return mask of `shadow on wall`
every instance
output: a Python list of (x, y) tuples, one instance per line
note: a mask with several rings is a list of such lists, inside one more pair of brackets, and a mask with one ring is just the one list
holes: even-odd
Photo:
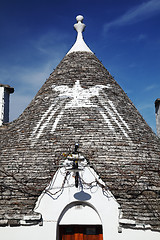
[(74, 194), (74, 198), (80, 201), (86, 201), (91, 199), (91, 195), (87, 193), (86, 194), (83, 190), (79, 192)]

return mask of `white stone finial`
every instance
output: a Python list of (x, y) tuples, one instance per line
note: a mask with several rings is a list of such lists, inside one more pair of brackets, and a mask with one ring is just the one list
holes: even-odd
[(78, 32), (82, 32), (81, 33), (83, 32), (85, 28), (85, 24), (82, 23), (83, 19), (84, 19), (82, 15), (78, 15), (76, 18), (77, 22), (78, 23), (74, 24), (74, 27), (78, 34)]
[(77, 38), (75, 43), (67, 54), (71, 53), (72, 52), (82, 51), (89, 52), (93, 53), (92, 52), (86, 44), (83, 39), (83, 37), (82, 32), (83, 32), (85, 28), (85, 24), (81, 22), (84, 20), (82, 19), (84, 19), (82, 15), (78, 15), (76, 18), (77, 22), (78, 23), (74, 24), (74, 27), (77, 32)]
[(80, 22), (78, 21), (82, 22), (84, 18), (82, 15), (78, 15), (76, 18), (77, 22)]

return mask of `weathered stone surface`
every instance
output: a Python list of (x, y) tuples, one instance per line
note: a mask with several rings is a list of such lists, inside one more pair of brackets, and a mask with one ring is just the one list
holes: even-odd
[[(63, 153), (71, 153), (76, 142), (80, 144), (80, 150), (108, 187), (112, 192), (121, 206), (124, 218), (132, 220), (142, 224), (150, 224), (153, 230), (160, 229), (160, 222), (159, 218), (160, 210), (160, 183), (159, 179), (160, 171), (160, 139), (155, 135), (124, 92), (98, 59), (92, 53), (79, 52), (66, 55), (39, 91), (28, 107), (18, 119), (7, 125), (0, 128), (0, 210), (0, 219), (5, 220), (9, 218), (14, 220), (15, 213), (20, 224), (26, 215), (33, 211), (38, 197), (51, 180), (59, 165), (63, 162), (64, 158)], [(84, 95), (84, 89), (93, 92), (93, 88), (97, 85), (104, 85), (96, 88), (98, 92), (97, 95), (87, 96), (87, 104), (82, 97), (81, 101), (82, 106), (75, 107), (71, 106), (72, 101), (77, 101), (72, 97), (68, 97), (56, 89), (60, 89), (68, 87), (72, 89), (78, 84), (78, 80), (82, 89), (82, 96)]]

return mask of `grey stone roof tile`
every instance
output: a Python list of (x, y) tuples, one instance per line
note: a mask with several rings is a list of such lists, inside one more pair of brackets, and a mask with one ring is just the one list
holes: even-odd
[[(159, 179), (160, 163), (160, 140), (153, 132), (142, 117), (128, 97), (94, 54), (87, 52), (73, 52), (64, 57), (64, 58), (47, 80), (32, 101), (19, 118), (11, 123), (0, 127), (0, 202), (1, 207), (0, 214), (0, 221), (2, 221), (2, 225), (11, 224), (22, 224), (24, 217), (36, 214), (33, 210), (38, 197), (49, 183), (63, 159), (62, 153), (69, 153), (74, 145), (78, 142), (80, 146), (80, 150), (94, 168), (118, 201), (121, 206), (124, 218), (134, 220), (138, 223), (151, 225), (153, 230), (160, 229), (160, 222), (159, 218), (160, 210), (160, 183)], [(83, 95), (90, 90), (86, 103), (79, 95), (78, 106), (73, 107), (76, 101), (73, 97), (66, 97), (63, 91), (59, 92), (63, 84), (63, 89), (71, 90), (78, 85), (81, 90)], [(34, 225), (41, 220), (41, 217), (33, 218)], [(8, 223), (9, 219), (16, 220), (19, 222)], [(95, 85), (104, 85), (99, 87), (99, 90), (95, 90)]]

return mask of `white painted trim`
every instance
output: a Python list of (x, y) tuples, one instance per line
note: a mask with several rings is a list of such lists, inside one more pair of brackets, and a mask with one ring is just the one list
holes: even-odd
[[(37, 204), (35, 211), (41, 213), (44, 222), (52, 222), (56, 225), (56, 229), (58, 229), (58, 226), (61, 221), (62, 215), (63, 217), (65, 212), (73, 206), (80, 203), (90, 207), (98, 214), (100, 220), (98, 224), (102, 223), (102, 226), (104, 239), (108, 240), (108, 236), (118, 232), (118, 226), (119, 206), (112, 194), (108, 191), (102, 188), (104, 184), (93, 169), (86, 165), (86, 166), (83, 165), (84, 170), (80, 173), (81, 183), (78, 188), (75, 187), (74, 178), (74, 173), (70, 173), (66, 176), (66, 168), (65, 166), (59, 169), (56, 174), (52, 181), (40, 197)], [(71, 217), (69, 224), (73, 219)], [(55, 234), (55, 240), (56, 238), (56, 232)], [(79, 220), (79, 224), (81, 223)]]
[[(99, 215), (96, 209), (91, 205), (85, 202), (79, 201), (81, 202), (73, 202), (66, 206), (64, 210), (62, 212), (58, 220), (58, 225), (80, 225), (102, 225), (102, 223)], [(84, 217), (85, 215), (85, 219)]]

